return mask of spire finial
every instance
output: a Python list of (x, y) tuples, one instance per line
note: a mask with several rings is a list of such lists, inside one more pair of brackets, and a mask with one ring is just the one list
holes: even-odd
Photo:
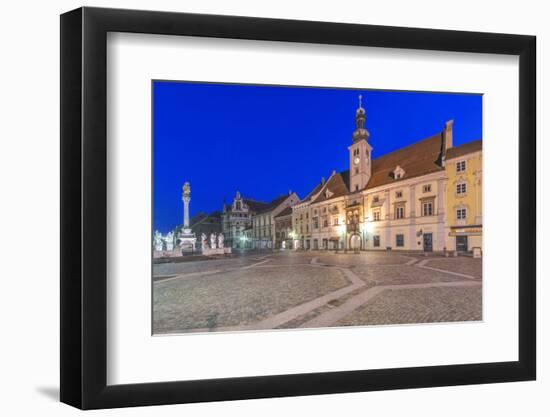
[(362, 106), (362, 101), (363, 95), (361, 94), (359, 94), (358, 99), (359, 105), (356, 111), (357, 118), (358, 117), (360, 116), (363, 117), (365, 116), (365, 110)]

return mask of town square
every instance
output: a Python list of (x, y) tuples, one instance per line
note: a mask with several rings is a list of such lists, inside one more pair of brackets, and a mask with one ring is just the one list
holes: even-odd
[(156, 334), (220, 331), (237, 331), (279, 329), (469, 321), (478, 321), (482, 319), (481, 259), (462, 257), (421, 256), (371, 252), (359, 254), (316, 251), (250, 251), (219, 259), (154, 264), (153, 272), (153, 323)]
[[(347, 93), (340, 105), (348, 107), (354, 94), (355, 107), (341, 117), (354, 122), (343, 139), (338, 138), (334, 153), (315, 161), (299, 155), (295, 170), (282, 170), (267, 157), (253, 175), (247, 170), (262, 152), (276, 152), (271, 145), (251, 136), (252, 148), (219, 142), (234, 158), (249, 157), (244, 164), (234, 169), (223, 169), (223, 177), (200, 165), (198, 171), (189, 170), (182, 174), (161, 165), (158, 172), (177, 172), (181, 182), (175, 182), (172, 174), (164, 180), (172, 184), (169, 193), (159, 194), (158, 200), (165, 199), (158, 207), (176, 217), (165, 234), (155, 227), (152, 242), (153, 334), (172, 334), (198, 332), (239, 331), (482, 321), (483, 202), (481, 116), (481, 97), (452, 95), (441, 98), (437, 94), (365, 92), (373, 103), (386, 103), (389, 93), (394, 105), (409, 103), (408, 111), (414, 113), (419, 102), (429, 103), (434, 114), (441, 110), (441, 102), (449, 106), (420, 137), (398, 138), (399, 146), (370, 133), (364, 94)], [(316, 181), (304, 180), (313, 165), (338, 167)], [(167, 129), (164, 163), (181, 143)], [(228, 124), (236, 132), (249, 132), (249, 122), (234, 123), (241, 112), (237, 109)], [(241, 99), (251, 92), (245, 86), (229, 86), (232, 100)], [(266, 92), (257, 86), (260, 97), (276, 101), (279, 90)], [(297, 89), (284, 92), (291, 98), (298, 98), (306, 91)], [(309, 120), (298, 115), (296, 119), (296, 129)], [(414, 116), (403, 132), (416, 129)], [(314, 96), (323, 99), (324, 95), (341, 93), (320, 91)], [(390, 146), (390, 151), (377, 153), (377, 146)], [(167, 220), (155, 214), (155, 223), (162, 224)], [(292, 132), (285, 121), (280, 133)], [(374, 119), (373, 127), (381, 130), (381, 120)], [(389, 123), (385, 128), (389, 135), (396, 128)], [(160, 176), (156, 182), (161, 189), (166, 185)], [(196, 211), (194, 204), (211, 208)], [(287, 186), (285, 193), (273, 191)], [(199, 88), (176, 85), (180, 89)], [(381, 115), (374, 104), (374, 115)]]

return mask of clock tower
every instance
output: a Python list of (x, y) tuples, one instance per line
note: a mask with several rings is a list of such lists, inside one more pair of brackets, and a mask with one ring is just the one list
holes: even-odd
[(371, 154), (372, 148), (368, 142), (369, 133), (365, 128), (366, 115), (365, 110), (362, 106), (362, 96), (359, 94), (359, 106), (356, 112), (356, 128), (352, 135), (353, 142), (349, 149), (350, 183), (350, 191), (353, 192), (359, 191), (365, 188), (371, 176)]

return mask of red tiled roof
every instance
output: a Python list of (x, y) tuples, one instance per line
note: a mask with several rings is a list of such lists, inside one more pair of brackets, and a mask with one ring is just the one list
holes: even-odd
[[(438, 134), (400, 149), (373, 159), (371, 177), (365, 189), (369, 189), (395, 182), (443, 170), (441, 166), (441, 152), (442, 132)], [(394, 179), (393, 172), (398, 165), (405, 171), (404, 175), (399, 179)]]
[(306, 202), (310, 200), (314, 195), (320, 191), (324, 184), (320, 182), (314, 188), (301, 202)]
[(274, 209), (286, 200), (290, 195), (286, 194), (278, 197), (273, 200), (269, 203), (267, 204), (258, 211), (258, 214), (265, 213), (273, 210)]
[(254, 200), (252, 199), (243, 198), (243, 202), (247, 205), (250, 211), (257, 212), (261, 210), (266, 207), (269, 203)]
[[(365, 189), (369, 189), (412, 178), (444, 170), (441, 163), (442, 132), (430, 137), (374, 159), (372, 165), (371, 177)], [(319, 183), (303, 201), (307, 201), (320, 191), (322, 191), (312, 203), (326, 201), (349, 193), (349, 169), (331, 176), (326, 184)], [(477, 140), (449, 149), (446, 154), (447, 159), (477, 151), (482, 149), (482, 140)], [(404, 174), (400, 179), (395, 179), (393, 173), (398, 165), (404, 170)], [(326, 188), (332, 194), (328, 197), (324, 196)]]
[(482, 141), (481, 139), (473, 141), (448, 149), (446, 153), (446, 159), (451, 159), (482, 150)]
[(287, 207), (277, 215), (274, 217), (277, 218), (287, 216), (292, 214), (292, 208), (293, 207), (289, 206)]
[[(343, 171), (340, 173), (334, 173), (329, 179), (322, 189), (321, 193), (316, 197), (313, 203), (317, 203), (320, 202), (345, 195), (349, 193), (349, 191), (346, 179), (349, 177), (349, 171)], [(328, 190), (330, 195), (327, 197), (325, 194), (326, 190)]]

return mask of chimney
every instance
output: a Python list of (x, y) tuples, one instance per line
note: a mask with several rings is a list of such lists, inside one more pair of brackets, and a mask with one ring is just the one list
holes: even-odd
[(321, 182), (322, 185), (324, 185), (326, 181), (325, 182), (325, 177), (322, 177)]
[(454, 119), (453, 121), (452, 119), (447, 121), (445, 125), (444, 136), (445, 146), (445, 150), (447, 150), (453, 147), (453, 129)]
[(441, 141), (440, 161), (442, 167), (445, 167), (446, 159), (446, 154), (449, 149), (453, 147), (453, 138), (452, 131), (454, 120), (451, 119), (446, 122), (444, 131), (442, 132)]

